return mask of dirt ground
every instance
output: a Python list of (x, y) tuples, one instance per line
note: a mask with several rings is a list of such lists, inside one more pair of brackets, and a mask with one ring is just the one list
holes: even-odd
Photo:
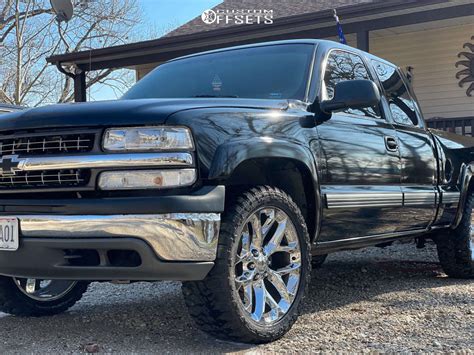
[(163, 352), (173, 353), (192, 352), (280, 352), (297, 351), (396, 352), (423, 351), (427, 352), (474, 351), (474, 281), (449, 279), (441, 272), (433, 245), (419, 251), (411, 244), (393, 246), (383, 249), (374, 248), (358, 251), (338, 253), (330, 256), (322, 268), (314, 271), (310, 291), (300, 318), (291, 331), (278, 342), (257, 346), (218, 341), (199, 331), (188, 316), (182, 297), (179, 283), (171, 282), (118, 285), (94, 283), (82, 301), (65, 314), (44, 318), (17, 318), (0, 313), (1, 334), (0, 341), (0, 353), (73, 353), (90, 351), (138, 353)]

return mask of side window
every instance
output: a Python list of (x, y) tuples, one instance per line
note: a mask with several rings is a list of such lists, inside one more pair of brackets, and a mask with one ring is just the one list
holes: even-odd
[(397, 123), (407, 125), (414, 126), (418, 126), (418, 119), (416, 111), (416, 105), (413, 99), (410, 95), (404, 82), (397, 69), (394, 67), (385, 63), (373, 60), (373, 64), (384, 89), (386, 97), (388, 101), (393, 120)]
[[(367, 79), (371, 79), (362, 58), (355, 54), (340, 50), (335, 50), (330, 52), (327, 62), (324, 77), (324, 85), (326, 92), (326, 99), (331, 100), (334, 95), (334, 89), (337, 83), (348, 80)], [(372, 107), (374, 108), (354, 109), (348, 109), (343, 111), (350, 114), (365, 116), (372, 118), (381, 118), (380, 112), (378, 107)]]

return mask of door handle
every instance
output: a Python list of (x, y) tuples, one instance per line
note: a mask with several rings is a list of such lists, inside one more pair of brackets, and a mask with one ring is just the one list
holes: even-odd
[(384, 137), (385, 141), (385, 145), (387, 150), (391, 152), (395, 152), (398, 151), (398, 143), (396, 138), (390, 136), (386, 136)]

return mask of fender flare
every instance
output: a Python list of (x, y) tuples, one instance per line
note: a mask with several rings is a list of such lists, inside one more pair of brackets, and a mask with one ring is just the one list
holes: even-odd
[(315, 193), (314, 200), (316, 205), (315, 228), (315, 233), (313, 241), (317, 240), (321, 226), (323, 210), (323, 201), (320, 188), (319, 175), (315, 158), (309, 149), (295, 142), (291, 141), (266, 137), (254, 137), (247, 139), (243, 138), (230, 141), (219, 146), (216, 151), (209, 170), (209, 180), (215, 179), (222, 180), (230, 177), (235, 169), (244, 162), (252, 159), (265, 158), (289, 159), (301, 164), (310, 171)]
[(235, 169), (242, 163), (250, 159), (265, 158), (279, 158), (290, 159), (302, 163), (312, 173), (314, 181), (317, 182), (317, 168), (312, 153), (306, 148), (299, 144), (289, 141), (265, 137), (256, 137), (248, 139), (239, 139), (230, 141), (219, 146), (216, 151), (209, 170), (209, 179), (224, 179), (230, 176)]

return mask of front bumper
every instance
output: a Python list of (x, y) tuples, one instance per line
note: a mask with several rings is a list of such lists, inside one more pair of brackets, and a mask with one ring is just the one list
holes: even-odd
[[(4, 212), (0, 217), (13, 217), (19, 219), (20, 237), (20, 246), (18, 251), (0, 251), (0, 274), (19, 277), (63, 279), (112, 280), (188, 280), (203, 278), (212, 267), (216, 257), (220, 223), (220, 214), (224, 208), (225, 187), (220, 186), (212, 188), (207, 188), (194, 195), (157, 197), (147, 207), (144, 203), (152, 200), (148, 197), (140, 198), (130, 198), (130, 204), (125, 204), (126, 198), (121, 198), (119, 203), (113, 199), (100, 199), (98, 204), (82, 201), (80, 205), (60, 204), (55, 207), (74, 214), (38, 213), (25, 213), (21, 214), (5, 213), (8, 208), (21, 206), (4, 205)], [(116, 254), (126, 259), (128, 254), (139, 260), (133, 265), (117, 261)], [(92, 214), (76, 214), (80, 209), (99, 212)], [(134, 205), (137, 213), (130, 213)], [(40, 205), (30, 206), (35, 211)], [(196, 212), (199, 206), (200, 212)]]
[(99, 238), (114, 237), (119, 238), (123, 237), (140, 239), (149, 244), (159, 259), (166, 261), (214, 261), (216, 254), (220, 220), (220, 215), (216, 213), (182, 213), (180, 214), (133, 215), (107, 215), (103, 216), (95, 215), (70, 216), (36, 215), (17, 216), (19, 222), (22, 237), (39, 238), (69, 238), (67, 239), (94, 237)]
[[(20, 249), (14, 252), (0, 251), (0, 274), (13, 277), (22, 278), (103, 281), (123, 280), (144, 281), (170, 280), (181, 281), (200, 280), (204, 279), (213, 266), (214, 262), (167, 262), (159, 259), (148, 244), (140, 239), (122, 237), (124, 238), (76, 238), (72, 239), (60, 238), (22, 238)], [(140, 262), (131, 266), (111, 258), (110, 251), (117, 252), (123, 251), (128, 253), (133, 252), (140, 256)], [(96, 251), (100, 257), (100, 261), (96, 263), (82, 263), (77, 259), (68, 259), (68, 256), (76, 255), (82, 251)], [(74, 254), (67, 254), (68, 250)]]

